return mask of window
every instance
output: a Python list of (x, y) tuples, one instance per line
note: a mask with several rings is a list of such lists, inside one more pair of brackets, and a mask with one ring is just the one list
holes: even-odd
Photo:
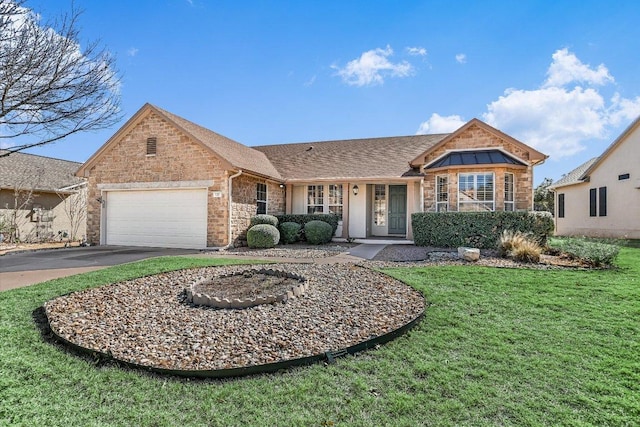
[(494, 197), (494, 177), (493, 173), (479, 173), (475, 174), (472, 173), (468, 174), (460, 174), (458, 188), (459, 192), (458, 203), (458, 211), (493, 211), (495, 206)]
[(324, 185), (308, 185), (307, 208), (307, 214), (324, 213)]
[(565, 216), (565, 194), (561, 192), (558, 196), (558, 217), (560, 218), (564, 218)]
[(593, 217), (597, 216), (597, 207), (596, 203), (597, 195), (597, 189), (595, 188), (591, 188), (589, 194), (589, 214), (592, 218)]
[(514, 194), (514, 175), (511, 173), (505, 173), (504, 184), (504, 211), (515, 211)]
[(630, 178), (630, 174), (629, 173), (625, 173), (625, 174), (618, 175), (618, 180), (626, 180)]
[(444, 212), (448, 211), (448, 176), (436, 176), (436, 212)]
[(374, 222), (376, 226), (386, 226), (386, 185), (382, 184), (376, 184), (374, 190)]
[(598, 192), (599, 204), (599, 216), (603, 217), (607, 215), (607, 187), (600, 187)]
[(146, 155), (151, 156), (156, 155), (157, 151), (157, 138), (155, 137), (148, 137), (146, 143)]
[(256, 196), (257, 214), (267, 214), (267, 187), (265, 183), (257, 183), (256, 188)]
[(340, 221), (342, 220), (343, 208), (343, 193), (341, 184), (330, 184), (328, 190), (328, 208), (329, 212), (334, 214), (338, 216)]

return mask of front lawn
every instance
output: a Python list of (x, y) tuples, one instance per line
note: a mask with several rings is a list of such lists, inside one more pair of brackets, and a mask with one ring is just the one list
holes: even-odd
[(0, 425), (261, 425), (635, 425), (640, 417), (640, 249), (622, 248), (618, 259), (619, 269), (582, 271), (550, 271), (462, 266), (387, 269), (388, 273), (423, 291), (429, 304), (424, 320), (412, 332), (378, 349), (341, 359), (332, 365), (315, 365), (272, 374), (221, 381), (184, 380), (119, 369), (113, 365), (98, 366), (42, 341), (31, 314), (46, 301), (63, 293), (171, 269), (218, 264), (224, 260), (197, 258), (153, 259), (0, 293)]

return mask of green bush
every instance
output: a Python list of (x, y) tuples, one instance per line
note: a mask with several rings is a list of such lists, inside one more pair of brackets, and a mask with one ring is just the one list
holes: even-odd
[(250, 221), (250, 226), (253, 226), (261, 224), (268, 224), (277, 227), (279, 222), (277, 217), (272, 215), (264, 214), (260, 214), (253, 216)]
[(279, 228), (282, 242), (286, 244), (294, 243), (300, 240), (301, 230), (302, 232), (302, 226), (295, 222), (282, 222)]
[(251, 227), (247, 232), (247, 242), (249, 247), (254, 248), (272, 248), (276, 246), (280, 239), (280, 233), (275, 226), (268, 224), (258, 224)]
[(581, 238), (563, 238), (559, 239), (553, 239), (550, 243), (551, 248), (556, 248), (567, 254), (573, 258), (582, 260), (587, 263), (596, 267), (613, 265), (619, 252), (619, 246), (612, 244), (589, 240)]
[(328, 223), (332, 228), (332, 235), (334, 234), (338, 226), (339, 217), (334, 214), (287, 214), (285, 215), (278, 215), (277, 218), (281, 223), (286, 222), (294, 222), (299, 224), (303, 227), (309, 222), (319, 220)]
[(332, 238), (333, 234), (332, 228), (327, 222), (316, 220), (309, 222), (305, 224), (304, 228), (304, 232), (306, 237), (307, 242), (311, 244), (322, 244), (330, 242)]
[(496, 248), (500, 236), (504, 230), (519, 231), (529, 235), (539, 246), (545, 246), (549, 235), (553, 232), (554, 227), (552, 215), (547, 212), (501, 212), (436, 212), (416, 213), (412, 214), (412, 226), (415, 244), (421, 246), (455, 247), (462, 246), (481, 248)]

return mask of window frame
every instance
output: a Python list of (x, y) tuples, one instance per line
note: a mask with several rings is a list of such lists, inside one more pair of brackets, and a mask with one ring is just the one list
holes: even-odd
[(589, 216), (592, 217), (596, 217), (597, 215), (597, 189), (592, 187), (589, 191)]
[[(311, 214), (324, 213), (324, 185), (307, 185), (307, 189), (306, 206), (307, 214)], [(312, 198), (314, 203), (311, 203)], [(313, 188), (313, 194), (311, 193)], [(317, 209), (320, 208), (320, 211)]]
[(607, 216), (607, 187), (605, 186), (603, 187), (599, 187), (598, 192), (598, 216), (603, 217)]
[(373, 193), (373, 222), (374, 226), (379, 227), (387, 227), (387, 184), (374, 184)]
[[(515, 211), (515, 174), (508, 172), (507, 171), (504, 175), (504, 211)], [(507, 177), (510, 177), (510, 189), (507, 187), (508, 183)], [(508, 200), (508, 195), (510, 195), (510, 200)], [(510, 205), (510, 209), (506, 208)]]
[(558, 196), (558, 218), (565, 218), (565, 193), (559, 193)]
[[(467, 173), (458, 173), (458, 211), (461, 212), (475, 211), (476, 212), (495, 211), (495, 172), (471, 172)], [(491, 199), (478, 199), (478, 179), (482, 175), (484, 178), (491, 177)], [(466, 196), (475, 199), (471, 201), (463, 201), (461, 195), (464, 194), (460, 186), (464, 183), (468, 183), (468, 179), (462, 179), (472, 177), (473, 177), (471, 190), (470, 188), (465, 191), (474, 190), (474, 196)], [(466, 210), (461, 210), (460, 207), (465, 206), (471, 206), (475, 205), (478, 209)], [(479, 209), (483, 206), (490, 206), (490, 209)], [(487, 191), (483, 189), (482, 193), (486, 196)]]
[(327, 212), (332, 213), (338, 216), (340, 222), (343, 220), (343, 211), (344, 199), (343, 184), (327, 184), (327, 195)]
[[(436, 212), (445, 212), (449, 211), (449, 175), (436, 175), (435, 180), (436, 191), (435, 194), (436, 208)], [(441, 190), (444, 186), (444, 191)]]
[[(256, 214), (267, 214), (268, 210), (268, 191), (267, 184), (258, 182), (256, 185)], [(261, 212), (260, 206), (264, 206), (263, 207), (264, 212)], [(259, 198), (264, 193), (264, 199)], [(263, 187), (265, 191), (261, 191), (261, 187)]]

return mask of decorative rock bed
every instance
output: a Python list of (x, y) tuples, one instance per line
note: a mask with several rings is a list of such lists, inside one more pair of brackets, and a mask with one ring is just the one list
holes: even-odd
[(353, 353), (389, 340), (410, 328), (420, 320), (425, 308), (424, 298), (420, 292), (382, 273), (352, 264), (281, 264), (269, 267), (273, 270), (307, 278), (306, 294), (298, 298), (240, 309), (218, 309), (193, 305), (187, 301), (185, 286), (202, 278), (241, 274), (248, 266), (212, 267), (171, 272), (113, 284), (66, 295), (47, 302), (44, 307), (52, 332), (61, 340), (78, 349), (146, 369), (189, 376), (233, 376), (274, 370), (293, 365), (328, 359), (347, 353)]

